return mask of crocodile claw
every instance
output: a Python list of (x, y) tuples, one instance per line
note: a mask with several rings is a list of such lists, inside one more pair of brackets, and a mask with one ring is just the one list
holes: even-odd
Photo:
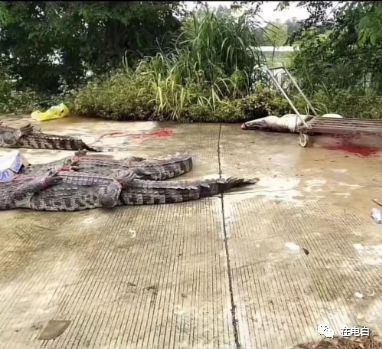
[(130, 170), (129, 170), (122, 172), (116, 179), (121, 185), (123, 187), (127, 187), (131, 181), (137, 178), (137, 176), (135, 172)]

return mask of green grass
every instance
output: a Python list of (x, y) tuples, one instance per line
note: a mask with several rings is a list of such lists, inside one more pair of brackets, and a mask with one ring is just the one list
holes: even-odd
[(219, 109), (227, 110), (227, 102), (249, 96), (258, 77), (253, 74), (255, 66), (264, 61), (261, 53), (256, 49), (257, 45), (252, 28), (245, 17), (237, 19), (227, 13), (205, 11), (194, 15), (184, 23), (180, 34), (171, 53), (159, 53), (154, 57), (144, 58), (135, 69), (128, 67), (124, 59), (123, 70), (115, 74), (112, 78), (92, 83), (78, 92), (74, 102), (75, 111), (79, 114), (124, 119), (167, 119), (176, 120), (193, 118), (189, 115), (197, 115), (197, 119), (218, 119)]

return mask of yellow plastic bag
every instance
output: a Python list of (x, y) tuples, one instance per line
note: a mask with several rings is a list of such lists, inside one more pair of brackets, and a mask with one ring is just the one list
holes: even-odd
[(69, 114), (69, 110), (67, 106), (62, 103), (56, 106), (53, 106), (46, 111), (45, 112), (37, 111), (32, 112), (31, 116), (34, 120), (41, 121), (46, 121), (67, 117)]

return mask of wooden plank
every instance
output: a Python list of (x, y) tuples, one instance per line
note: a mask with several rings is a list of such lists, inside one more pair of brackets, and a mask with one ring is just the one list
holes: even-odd
[(365, 119), (347, 118), (328, 118), (318, 117), (314, 117), (309, 121), (316, 120), (332, 121), (337, 122), (366, 122), (381, 123), (382, 121), (382, 119)]
[(382, 125), (378, 125), (362, 124), (352, 124), (354, 123), (345, 124), (337, 123), (339, 124), (331, 123), (325, 123), (321, 122), (323, 123), (313, 123), (308, 126), (324, 126), (326, 125), (336, 127), (348, 127), (367, 128), (372, 128), (377, 129), (382, 128)]
[(320, 125), (342, 126), (346, 126), (351, 127), (349, 126), (358, 127), (363, 127), (378, 128), (382, 127), (382, 124), (375, 124), (357, 123), (342, 123), (324, 122), (313, 122), (308, 124), (309, 126)]
[(365, 134), (370, 135), (382, 135), (382, 120), (375, 120), (351, 119), (327, 118), (315, 117), (307, 122), (308, 126), (302, 125), (298, 130), (301, 132), (311, 135), (319, 133), (324, 134), (332, 134), (355, 135)]
[(348, 126), (342, 125), (327, 125), (321, 124), (323, 125), (314, 125), (308, 129), (325, 128), (329, 129), (346, 130), (351, 130), (369, 133), (380, 133), (382, 132), (382, 128), (378, 127), (379, 128), (365, 127)]
[(373, 122), (355, 121), (346, 121), (348, 122), (342, 121), (337, 122), (330, 120), (313, 120), (309, 122), (308, 121), (308, 125), (322, 124), (339, 125), (352, 125), (359, 126), (378, 127), (382, 127), (382, 122), (377, 123)]
[(382, 123), (382, 119), (366, 119), (348, 118), (329, 118), (317, 117), (313, 117), (309, 122), (316, 120), (320, 120), (330, 122), (330, 121), (337, 122), (358, 122), (377, 123)]
[(331, 118), (327, 118), (315, 117), (308, 121), (308, 123), (317, 122), (339, 123), (357, 123), (370, 124), (382, 124), (382, 120), (380, 119), (349, 119)]
[(382, 134), (382, 131), (377, 131), (374, 129), (367, 129), (344, 127), (340, 127), (320, 126), (316, 126), (305, 130), (307, 131), (305, 132), (324, 132), (337, 133), (335, 132), (344, 133), (353, 133), (372, 134)]
[(341, 123), (323, 122), (316, 122), (308, 124), (310, 126), (329, 125), (335, 127), (348, 127), (367, 128), (376, 128), (374, 129), (382, 128), (382, 124), (377, 124), (357, 123)]

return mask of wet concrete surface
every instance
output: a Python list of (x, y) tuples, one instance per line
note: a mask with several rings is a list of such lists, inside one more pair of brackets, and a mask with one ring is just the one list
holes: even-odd
[[(125, 132), (131, 136), (105, 136), (97, 145), (121, 147), (114, 157), (141, 156), (150, 158), (178, 152), (188, 152), (194, 156), (194, 170), (179, 179), (186, 180), (224, 176), (258, 177), (260, 181), (255, 185), (216, 197), (180, 204), (137, 207), (121, 207), (110, 211), (101, 209), (71, 213), (55, 213), (20, 210), (0, 212), (0, 347), (10, 348), (289, 348), (297, 344), (320, 339), (316, 326), (327, 322), (338, 335), (342, 326), (366, 326), (379, 335), (382, 329), (382, 227), (369, 218), (374, 198), (382, 200), (381, 152), (365, 157), (335, 147), (336, 141), (322, 137), (310, 148), (300, 148), (297, 135), (242, 131), (240, 125), (186, 124), (145, 122), (123, 123), (77, 118), (69, 118), (40, 124), (44, 132), (82, 136), (85, 141), (93, 143), (104, 133)], [(66, 151), (21, 149), (30, 162), (47, 162), (73, 153)], [(158, 136), (160, 130), (173, 130), (166, 137)], [(0, 155), (7, 153), (8, 149), (0, 149)]]

